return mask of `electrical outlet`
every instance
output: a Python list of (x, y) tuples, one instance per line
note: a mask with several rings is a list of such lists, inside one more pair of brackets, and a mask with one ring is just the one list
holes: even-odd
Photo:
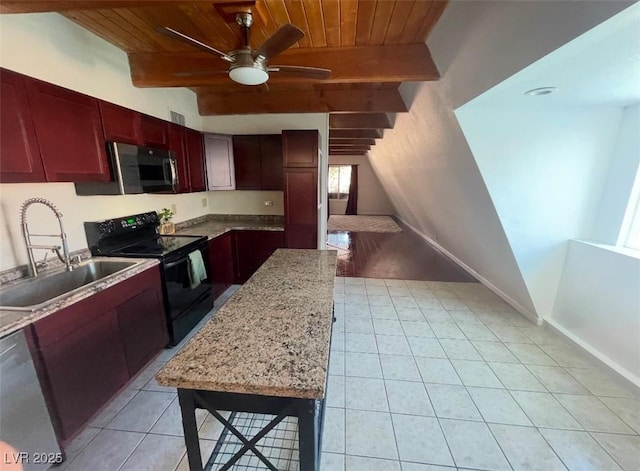
[(173, 213), (175, 216), (177, 213), (177, 211), (176, 204), (171, 204), (170, 207), (170, 209)]
[(208, 206), (208, 199), (206, 198), (202, 198), (201, 200), (201, 204), (203, 208)]
[(266, 200), (268, 201), (264, 201), (264, 205), (268, 207), (272, 207), (273, 205), (273, 201), (271, 200)]

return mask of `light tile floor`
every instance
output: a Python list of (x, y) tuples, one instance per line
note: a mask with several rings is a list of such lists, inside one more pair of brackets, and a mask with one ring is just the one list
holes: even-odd
[[(335, 322), (332, 340), (323, 442), (322, 471), (429, 471), (459, 469), (484, 470), (562, 470), (599, 471), (640, 469), (640, 393), (609, 374), (591, 358), (548, 329), (534, 325), (480, 284), (348, 278), (335, 278)], [(161, 387), (153, 379), (153, 375), (178, 349), (165, 351), (86, 428), (67, 450), (69, 459), (59, 470), (131, 470), (180, 471), (188, 469), (175, 390)], [(203, 457), (211, 454), (222, 429), (220, 424), (203, 410), (198, 413)], [(233, 288), (216, 303), (216, 308), (232, 294)]]

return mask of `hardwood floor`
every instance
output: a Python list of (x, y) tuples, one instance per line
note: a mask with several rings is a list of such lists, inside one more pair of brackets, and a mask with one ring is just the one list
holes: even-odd
[(397, 233), (387, 233), (332, 231), (328, 232), (328, 248), (338, 250), (337, 276), (437, 281), (476, 282), (474, 278), (451, 261), (436, 251), (419, 236), (401, 222), (394, 218), (404, 231)]

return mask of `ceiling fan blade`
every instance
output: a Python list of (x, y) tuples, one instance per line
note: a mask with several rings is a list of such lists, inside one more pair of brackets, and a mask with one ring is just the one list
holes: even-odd
[(276, 56), (290, 47), (304, 37), (304, 32), (297, 27), (291, 24), (286, 24), (279, 29), (261, 45), (259, 49), (254, 54), (254, 58), (262, 57), (267, 60)]
[(206, 76), (222, 74), (228, 75), (228, 70), (206, 70), (204, 71), (177, 72), (172, 75), (178, 77), (191, 77)]
[(163, 26), (156, 27), (156, 31), (167, 36), (180, 40), (205, 51), (211, 53), (218, 55), (224, 60), (231, 62), (235, 62), (235, 59), (227, 54), (212, 47), (185, 34), (171, 28)]
[(316, 79), (328, 79), (332, 71), (329, 69), (301, 66), (275, 65), (267, 67), (269, 72), (276, 72), (282, 74), (289, 74), (301, 77)]

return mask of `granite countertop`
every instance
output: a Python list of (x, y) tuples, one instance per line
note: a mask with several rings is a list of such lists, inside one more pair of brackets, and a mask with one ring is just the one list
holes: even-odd
[(198, 235), (207, 236), (210, 240), (232, 230), (253, 230), (276, 231), (284, 231), (284, 223), (281, 221), (275, 221), (263, 220), (250, 216), (245, 217), (237, 217), (233, 219), (209, 219), (187, 227), (178, 229), (175, 235)]
[[(101, 260), (135, 262), (133, 266), (116, 273), (61, 297), (53, 302), (46, 304), (39, 309), (32, 311), (26, 311), (0, 310), (0, 337), (10, 334), (24, 327), (45, 317), (66, 307), (138, 274), (160, 263), (158, 259), (144, 259), (109, 257), (95, 257), (83, 261), (83, 263)], [(0, 286), (1, 289), (11, 284), (27, 281), (23, 279), (18, 281)], [(43, 272), (40, 276), (46, 276), (47, 272)]]
[(290, 249), (278, 249), (260, 268), (220, 309), (216, 314), (156, 376), (159, 384), (171, 387), (272, 396), (319, 399), (324, 398), (333, 314), (333, 291), (337, 253), (333, 251)]

